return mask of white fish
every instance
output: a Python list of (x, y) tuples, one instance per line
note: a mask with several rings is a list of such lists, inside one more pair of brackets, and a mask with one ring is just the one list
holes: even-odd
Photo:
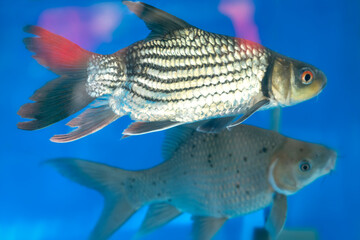
[(189, 128), (182, 127), (170, 131), (163, 145), (163, 153), (165, 162), (153, 168), (139, 171), (128, 171), (96, 163), (75, 159), (57, 159), (49, 161), (60, 173), (74, 181), (100, 192), (105, 198), (105, 206), (101, 217), (90, 236), (95, 240), (106, 239), (112, 234), (134, 213), (144, 205), (150, 205), (148, 212), (139, 232), (140, 236), (150, 232), (170, 221), (184, 212), (192, 214), (194, 219), (193, 236), (196, 240), (211, 239), (224, 223), (228, 219), (247, 214), (261, 209), (273, 204), (272, 208), (266, 227), (271, 234), (275, 238), (282, 229), (286, 218), (286, 195), (293, 194), (316, 179), (328, 173), (334, 168), (336, 159), (336, 152), (321, 145), (296, 140), (286, 137), (275, 132), (241, 124), (231, 131), (226, 131), (216, 134), (205, 134)]

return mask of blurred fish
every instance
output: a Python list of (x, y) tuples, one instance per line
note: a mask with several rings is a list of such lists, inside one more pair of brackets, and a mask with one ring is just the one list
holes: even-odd
[(20, 129), (29, 130), (41, 129), (61, 120), (81, 110), (96, 99), (96, 104), (66, 124), (77, 129), (67, 134), (53, 136), (51, 140), (55, 142), (66, 142), (73, 141), (97, 131), (124, 115), (129, 115), (135, 121), (123, 133), (127, 135), (137, 135), (166, 129), (179, 125), (203, 120), (198, 127), (198, 131), (209, 132), (216, 132), (239, 124), (258, 110), (280, 106), (289, 106), (306, 100), (319, 94), (326, 84), (326, 77), (320, 70), (308, 64), (286, 57), (256, 43), (243, 39), (212, 33), (199, 29), (172, 15), (144, 3), (124, 1), (125, 5), (146, 23), (151, 32), (146, 39), (135, 43), (113, 54), (103, 55), (92, 53), (61, 37), (36, 26), (28, 26), (23, 30), (38, 36), (24, 39), (26, 47), (37, 55), (32, 56), (41, 64), (60, 76), (36, 91), (30, 99), (36, 102), (23, 105), (18, 112), (20, 116), (34, 120), (17, 124)]
[(141, 226), (138, 236), (142, 236), (167, 223), (184, 212), (193, 214), (193, 238), (198, 239), (211, 239), (224, 223), (228, 219), (250, 213), (272, 205), (266, 226), (271, 235), (275, 238), (282, 229), (285, 222), (287, 210), (286, 195), (293, 194), (316, 179), (328, 173), (334, 168), (336, 159), (336, 152), (321, 145), (304, 142), (285, 137), (275, 132), (241, 124), (231, 131), (206, 134), (187, 127), (180, 127), (170, 130), (163, 144), (163, 154), (165, 162), (153, 168), (139, 171), (128, 171), (96, 163), (75, 159), (57, 159), (47, 162), (53, 166), (63, 175), (85, 186), (99, 191), (105, 197), (105, 206), (100, 219), (92, 232), (90, 239), (106, 239), (116, 231), (134, 213), (144, 205), (150, 205), (146, 216)]

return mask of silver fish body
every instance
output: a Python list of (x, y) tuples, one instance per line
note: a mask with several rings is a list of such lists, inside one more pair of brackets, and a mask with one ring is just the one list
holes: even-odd
[[(110, 107), (119, 115), (130, 114), (131, 118), (138, 121), (161, 121), (166, 120), (182, 122), (192, 122), (205, 119), (227, 116), (235, 116), (243, 113), (264, 95), (262, 86), (262, 82), (269, 64), (271, 52), (258, 44), (245, 40), (211, 33), (192, 27), (187, 29), (178, 30), (167, 35), (163, 39), (145, 42), (141, 41), (127, 48), (125, 55), (126, 75), (127, 80), (119, 84), (110, 97)], [(99, 90), (88, 88), (90, 94)]]
[(36, 53), (34, 57), (42, 64), (61, 76), (40, 88), (30, 99), (36, 101), (22, 106), (17, 114), (34, 120), (18, 123), (20, 129), (33, 130), (48, 126), (81, 110), (96, 100), (96, 103), (67, 124), (76, 130), (67, 134), (55, 135), (51, 140), (57, 142), (67, 142), (76, 140), (99, 130), (124, 115), (129, 115), (135, 122), (124, 131), (123, 135), (137, 135), (166, 129), (183, 124), (199, 122), (198, 130), (204, 132), (219, 132), (225, 128), (230, 128), (244, 121), (256, 111), (279, 106), (289, 106), (307, 100), (319, 94), (326, 84), (326, 77), (320, 70), (308, 64), (286, 57), (256, 43), (243, 39), (208, 32), (195, 27), (176, 17), (144, 3), (123, 1), (125, 5), (145, 22), (151, 32), (146, 39), (137, 42), (113, 54), (103, 55), (92, 53), (61, 37), (35, 26), (27, 26), (24, 31), (40, 36), (24, 39), (26, 45), (29, 50)]
[[(231, 131), (224, 131), (219, 134), (194, 134), (177, 147), (171, 158), (160, 166), (149, 170), (149, 182), (149, 186), (143, 186), (146, 190), (156, 194), (159, 190), (163, 201), (169, 201), (183, 211), (196, 216), (233, 217), (249, 213), (269, 205), (272, 201), (274, 191), (268, 181), (268, 169), (270, 165), (271, 157), (277, 149), (285, 140), (284, 136), (265, 130), (249, 126), (238, 126)], [(160, 179), (156, 187), (152, 186), (150, 179)], [(167, 185), (162, 185), (161, 180), (166, 180)], [(170, 138), (166, 141), (173, 142)]]
[(105, 196), (105, 208), (102, 217), (92, 233), (92, 239), (105, 239), (109, 236), (129, 218), (136, 210), (145, 205), (151, 205), (140, 230), (140, 234), (145, 234), (163, 225), (184, 212), (189, 213), (194, 216), (194, 239), (210, 239), (227, 219), (246, 214), (274, 204), (269, 219), (275, 219), (273, 223), (269, 224), (269, 231), (273, 230), (275, 236), (280, 232), (285, 221), (286, 215), (286, 195), (293, 194), (316, 179), (330, 172), (335, 167), (336, 153), (321, 145), (308, 143), (288, 138), (274, 132), (245, 125), (239, 125), (231, 131), (223, 131), (217, 134), (205, 134), (189, 128), (183, 127), (177, 128), (169, 133), (163, 144), (163, 154), (165, 162), (153, 168), (140, 171), (127, 171), (103, 165), (75, 159), (61, 159), (50, 161), (63, 175), (88, 187), (96, 189)]

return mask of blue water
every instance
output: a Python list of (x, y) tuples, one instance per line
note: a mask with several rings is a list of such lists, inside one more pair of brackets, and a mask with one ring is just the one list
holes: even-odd
[[(53, 143), (48, 140), (52, 135), (69, 131), (65, 124), (67, 119), (45, 129), (32, 132), (17, 130), (16, 125), (21, 119), (16, 113), (20, 106), (25, 103), (33, 92), (55, 76), (37, 63), (23, 45), (21, 40), (28, 35), (22, 32), (22, 26), (29, 24), (41, 24), (51, 27), (87, 49), (101, 53), (112, 53), (146, 36), (148, 31), (142, 21), (130, 13), (119, 1), (107, 2), (121, 18), (114, 22), (109, 34), (99, 38), (92, 34), (75, 34), (67, 32), (75, 23), (101, 21), (105, 15), (97, 15), (101, 8), (100, 1), (46, 1), (42, 0), (32, 1), (19, 0), (14, 3), (10, 1), (0, 1), (0, 24), (1, 28), (0, 49), (1, 102), (0, 187), (0, 240), (75, 239), (86, 239), (99, 216), (104, 201), (98, 193), (71, 182), (57, 174), (52, 168), (38, 165), (45, 160), (56, 157), (76, 157), (105, 163), (128, 169), (148, 168), (162, 161), (160, 149), (164, 133), (156, 133), (120, 140), (122, 130), (131, 122), (128, 118), (123, 118), (95, 134), (75, 142), (64, 144)], [(337, 150), (339, 155), (336, 171), (312, 184), (289, 198), (288, 217), (285, 228), (289, 230), (306, 229), (316, 231), (320, 239), (360, 239), (359, 203), (360, 199), (360, 125), (359, 96), (360, 82), (359, 78), (360, 54), (360, 1), (310, 0), (295, 1), (281, 0), (255, 0), (255, 23), (262, 44), (283, 54), (311, 63), (324, 71), (328, 78), (328, 85), (319, 96), (309, 101), (282, 110), (281, 132), (285, 135), (303, 140), (325, 144)], [(219, 1), (165, 0), (145, 1), (169, 12), (204, 30), (230, 35), (236, 34), (232, 20), (219, 11)], [(254, 227), (263, 225), (262, 211), (248, 216), (229, 220), (218, 234), (216, 239), (250, 239)], [(187, 239), (191, 229), (190, 215), (185, 215), (150, 235), (145, 239)], [(130, 239), (136, 231), (145, 213), (144, 209), (135, 214), (111, 239)], [(247, 123), (269, 128), (270, 112), (261, 112), (254, 115)], [(225, 3), (234, 4), (240, 2), (234, 0)]]

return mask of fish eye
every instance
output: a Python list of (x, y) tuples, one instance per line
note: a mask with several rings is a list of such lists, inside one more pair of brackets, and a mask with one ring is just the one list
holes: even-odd
[(313, 79), (313, 75), (312, 71), (308, 70), (307, 70), (303, 72), (301, 76), (301, 80), (303, 84), (307, 85), (311, 83)]
[(310, 170), (311, 170), (311, 164), (308, 162), (310, 161), (304, 160), (299, 164), (299, 167), (302, 172), (306, 172)]

